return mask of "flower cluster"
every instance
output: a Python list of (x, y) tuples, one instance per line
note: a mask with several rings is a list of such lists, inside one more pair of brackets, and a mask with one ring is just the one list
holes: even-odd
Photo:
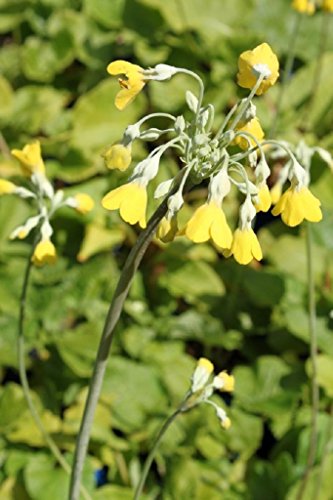
[(235, 384), (234, 377), (225, 371), (223, 371), (212, 377), (214, 366), (207, 358), (200, 358), (198, 362), (192, 377), (190, 392), (187, 402), (184, 408), (185, 411), (199, 404), (204, 403), (208, 404), (214, 407), (216, 414), (220, 421), (222, 427), (226, 429), (230, 428), (231, 424), (231, 420), (227, 415), (225, 410), (210, 399), (213, 394), (216, 390), (224, 392), (233, 392)]
[[(189, 121), (183, 116), (176, 116), (166, 113), (153, 113), (144, 117), (134, 124), (127, 127), (121, 140), (109, 148), (104, 154), (106, 166), (110, 169), (126, 170), (130, 167), (132, 143), (136, 140), (153, 141), (168, 133), (169, 140), (151, 151), (148, 156), (136, 165), (127, 183), (107, 193), (102, 200), (102, 205), (108, 210), (119, 210), (121, 216), (126, 222), (146, 228), (147, 186), (157, 175), (162, 155), (168, 150), (176, 152), (183, 167), (177, 176), (158, 185), (154, 195), (156, 199), (167, 196), (168, 209), (157, 230), (157, 236), (164, 242), (172, 241), (177, 235), (182, 235), (196, 243), (210, 241), (226, 256), (233, 256), (237, 262), (246, 265), (254, 259), (262, 260), (262, 253), (258, 239), (251, 226), (258, 211), (267, 212), (273, 203), (277, 203), (272, 214), (282, 216), (282, 220), (292, 227), (305, 220), (317, 222), (322, 218), (320, 203), (308, 189), (309, 175), (287, 143), (264, 139), (264, 133), (257, 115), (253, 98), (266, 92), (279, 78), (279, 61), (267, 42), (247, 51), (239, 56), (237, 80), (240, 86), (250, 90), (248, 97), (239, 101), (231, 110), (218, 130), (214, 130), (214, 108), (212, 104), (203, 105), (204, 87), (199, 76), (186, 69), (161, 64), (147, 70), (126, 61), (115, 61), (108, 66), (108, 71), (113, 75), (118, 74), (121, 87), (114, 104), (121, 110), (131, 102), (149, 80), (165, 81), (179, 73), (190, 74), (199, 84), (198, 98), (190, 91), (186, 91), (186, 101), (193, 118)], [(179, 229), (178, 214), (184, 203), (184, 195), (191, 187), (201, 185), (208, 186), (208, 195), (206, 201), (196, 209), (185, 225)], [(239, 225), (233, 233), (230, 228), (223, 209), (224, 199), (230, 192), (234, 185), (243, 198), (239, 213)], [(270, 175), (269, 156), (279, 149), (287, 155), (286, 165), (274, 189), (270, 192), (267, 181)], [(148, 122), (157, 116), (170, 122), (165, 129), (146, 128)], [(283, 193), (282, 186), (287, 181), (291, 182), (289, 188)]]
[(63, 190), (54, 191), (53, 187), (47, 178), (39, 140), (35, 142), (28, 144), (21, 150), (16, 149), (12, 150), (12, 154), (20, 163), (22, 169), (22, 173), (29, 179), (26, 187), (16, 185), (12, 182), (5, 179), (0, 179), (0, 195), (5, 194), (14, 194), (22, 198), (33, 200), (37, 209), (37, 215), (28, 218), (25, 223), (16, 228), (9, 237), (12, 239), (23, 239), (27, 237), (32, 230), (37, 230), (40, 237), (34, 249), (32, 260), (36, 266), (41, 266), (45, 264), (53, 264), (56, 260), (57, 256), (55, 247), (51, 240), (53, 230), (50, 221), (55, 212), (61, 207), (66, 206), (73, 208), (81, 214), (85, 214), (92, 210), (94, 203), (92, 199), (88, 194), (80, 193), (65, 198)]
[(298, 12), (310, 15), (314, 14), (316, 10), (316, 8), (320, 8), (325, 11), (329, 12), (333, 12), (333, 0), (293, 0), (292, 3), (292, 7)]

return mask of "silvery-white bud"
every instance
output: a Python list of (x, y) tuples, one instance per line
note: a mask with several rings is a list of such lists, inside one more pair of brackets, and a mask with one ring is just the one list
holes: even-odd
[(178, 72), (178, 68), (165, 64), (158, 64), (153, 68), (152, 69), (152, 79), (159, 81), (167, 80), (171, 78), (172, 76)]
[(140, 126), (137, 122), (136, 124), (130, 125), (126, 128), (123, 135), (122, 144), (125, 146), (127, 146), (137, 138), (140, 136)]
[(157, 199), (158, 199), (166, 195), (170, 190), (173, 183), (174, 179), (169, 179), (159, 184), (156, 189), (154, 193), (154, 198)]
[(198, 105), (198, 100), (197, 98), (191, 91), (187, 90), (185, 95), (187, 104), (190, 110), (195, 113), (197, 111)]
[(45, 240), (46, 240), (50, 239), (53, 233), (53, 230), (48, 220), (49, 219), (45, 219), (41, 227), (41, 234), (43, 242)]
[(140, 139), (147, 141), (153, 141), (157, 140), (160, 136), (162, 131), (156, 128), (152, 128), (145, 131), (141, 132), (140, 137)]
[(174, 125), (175, 130), (178, 134), (183, 132), (184, 131), (186, 127), (186, 123), (184, 117), (181, 115), (176, 118)]
[(240, 217), (241, 229), (247, 229), (251, 228), (251, 223), (254, 218), (256, 215), (256, 210), (252, 202), (251, 198), (252, 197), (248, 195), (243, 203), (240, 208)]
[(170, 218), (174, 216), (181, 208), (184, 203), (184, 200), (181, 191), (178, 191), (168, 199), (168, 209), (170, 217)]

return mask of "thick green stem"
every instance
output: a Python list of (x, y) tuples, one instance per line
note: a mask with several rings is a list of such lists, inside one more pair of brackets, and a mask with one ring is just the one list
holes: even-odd
[(192, 393), (189, 391), (185, 396), (182, 402), (174, 413), (169, 416), (164, 423), (156, 437), (152, 447), (145, 461), (140, 479), (135, 491), (134, 500), (139, 500), (141, 494), (143, 489), (151, 466), (155, 456), (156, 452), (161, 441), (164, 435), (170, 426), (179, 414), (183, 412), (187, 409), (186, 405)]
[(294, 64), (295, 58), (295, 54), (296, 42), (303, 17), (299, 12), (295, 17), (294, 25), (292, 29), (290, 38), (287, 58), (283, 74), (282, 81), (279, 91), (275, 111), (273, 118), (272, 124), (268, 134), (268, 138), (274, 136), (276, 130), (281, 109), (286, 89), (291, 76), (292, 71)]
[(92, 376), (88, 395), (77, 441), (73, 464), (72, 475), (69, 496), (69, 500), (78, 500), (79, 489), (83, 467), (87, 452), (94, 415), (101, 390), (103, 379), (113, 338), (114, 330), (122, 311), (124, 303), (129, 291), (135, 273), (144, 255), (146, 250), (152, 239), (159, 223), (167, 211), (167, 200), (166, 198), (156, 211), (151, 218), (145, 231), (141, 233), (135, 245), (131, 251), (126, 261), (117, 285), (108, 313), (105, 323), (100, 342)]
[(317, 418), (319, 406), (319, 390), (317, 378), (317, 342), (316, 319), (315, 289), (313, 267), (312, 240), (311, 225), (307, 222), (306, 233), (306, 245), (307, 267), (308, 293), (308, 306), (309, 322), (310, 344), (311, 376), (311, 428), (308, 454), (306, 468), (304, 473), (299, 491), (297, 496), (297, 500), (301, 500), (303, 497), (310, 473), (314, 463), (316, 454), (318, 437), (317, 432)]
[[(36, 409), (30, 393), (30, 389), (26, 371), (25, 360), (25, 350), (24, 327), (27, 293), (32, 266), (32, 262), (31, 260), (37, 240), (32, 246), (32, 250), (29, 256), (25, 272), (20, 299), (19, 318), (18, 325), (17, 348), (20, 380), (22, 387), (24, 396), (35, 423), (47, 445), (55, 458), (65, 471), (66, 473), (70, 475), (72, 469), (65, 459), (54, 441), (48, 433)], [(85, 488), (82, 485), (81, 492), (85, 500), (91, 500), (91, 497)]]

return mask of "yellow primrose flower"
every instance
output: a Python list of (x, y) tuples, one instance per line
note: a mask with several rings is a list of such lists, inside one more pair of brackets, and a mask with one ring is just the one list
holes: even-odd
[(230, 248), (232, 241), (232, 233), (229, 227), (224, 213), (221, 207), (213, 201), (206, 203), (198, 208), (187, 223), (183, 231), (184, 234), (192, 241), (196, 243), (206, 242), (210, 239), (220, 248)]
[(106, 167), (112, 170), (117, 169), (121, 171), (125, 171), (129, 166), (132, 160), (131, 155), (131, 150), (129, 146), (125, 146), (121, 144), (114, 144), (102, 155), (104, 159)]
[(168, 218), (164, 217), (163, 218), (160, 223), (157, 229), (156, 235), (162, 242), (167, 243), (173, 241), (178, 231), (178, 226), (177, 219), (176, 215), (169, 220)]
[(227, 392), (233, 392), (234, 390), (235, 384), (235, 380), (233, 375), (229, 375), (226, 371), (222, 371), (215, 377), (214, 378), (213, 384), (214, 388)]
[(264, 183), (259, 187), (258, 198), (258, 202), (254, 204), (255, 207), (258, 213), (260, 211), (266, 212), (270, 209), (272, 201), (270, 192), (266, 183)]
[(254, 49), (243, 52), (239, 58), (238, 65), (239, 71), (237, 75), (238, 84), (244, 88), (252, 89), (255, 85), (260, 74), (263, 73), (266, 75), (256, 92), (257, 95), (260, 95), (267, 91), (269, 87), (275, 84), (279, 76), (279, 62), (275, 54), (267, 43), (263, 43)]
[(45, 264), (54, 264), (57, 258), (55, 246), (54, 247), (53, 243), (48, 239), (41, 241), (37, 244), (32, 257), (32, 261), (35, 265), (39, 267)]
[(146, 222), (147, 192), (145, 187), (136, 182), (129, 182), (107, 193), (102, 200), (102, 206), (108, 210), (114, 210), (119, 209), (120, 214), (123, 219), (130, 224), (134, 224), (139, 223), (141, 228), (146, 228)]
[(206, 358), (200, 358), (197, 363), (195, 370), (192, 376), (192, 380), (191, 391), (194, 393), (200, 390), (205, 386), (208, 381), (210, 376), (214, 369), (214, 365)]
[(299, 12), (309, 14), (309, 15), (314, 14), (315, 10), (315, 4), (313, 1), (309, 0), (293, 0), (292, 4), (292, 8), (293, 8)]
[(282, 192), (282, 184), (279, 182), (278, 182), (271, 188), (270, 192), (271, 200), (271, 204), (276, 205), (280, 198), (281, 198)]
[(259, 261), (262, 259), (262, 253), (260, 245), (256, 235), (252, 229), (253, 228), (245, 228), (243, 229), (237, 228), (235, 232), (233, 237), (233, 241), (231, 249), (231, 253), (234, 257), (237, 262), (243, 265), (249, 264), (252, 260), (254, 258)]
[[(236, 128), (236, 131), (247, 132), (253, 135), (259, 143), (264, 137), (264, 133), (261, 126), (258, 118), (255, 117), (243, 125), (241, 122)], [(236, 136), (233, 142), (234, 144), (239, 145), (240, 149), (246, 150), (249, 148), (249, 144), (252, 147), (256, 146), (256, 142), (253, 139), (240, 136)]]
[(333, 12), (333, 0), (323, 0), (322, 5), (322, 9), (329, 12)]
[(297, 187), (292, 186), (285, 191), (271, 213), (276, 216), (281, 214), (282, 221), (289, 226), (293, 227), (301, 223), (304, 219), (313, 222), (319, 222), (322, 218), (322, 213), (320, 207), (321, 203), (310, 191), (306, 186), (299, 189)]
[(9, 181), (4, 179), (0, 179), (0, 195), (5, 194), (9, 194), (14, 193), (17, 187), (15, 184)]
[(78, 193), (73, 197), (77, 203), (78, 204), (74, 207), (79, 213), (84, 214), (86, 214), (91, 211), (94, 207), (94, 202), (92, 198), (87, 194), (83, 193)]
[(231, 426), (231, 421), (229, 417), (225, 417), (222, 421), (221, 419), (221, 425), (224, 429), (228, 430)]
[(41, 153), (40, 141), (36, 141), (28, 145), (24, 146), (22, 150), (14, 149), (11, 151), (12, 155), (20, 161), (22, 167), (25, 174), (30, 175), (34, 173), (38, 173), (45, 174), (45, 168)]
[(133, 101), (136, 96), (143, 88), (145, 84), (143, 73), (143, 69), (139, 66), (123, 60), (118, 60), (110, 63), (107, 67), (107, 72), (112, 75), (123, 75), (118, 79), (121, 89), (116, 96), (115, 101), (115, 105), (119, 110), (123, 110), (127, 105)]

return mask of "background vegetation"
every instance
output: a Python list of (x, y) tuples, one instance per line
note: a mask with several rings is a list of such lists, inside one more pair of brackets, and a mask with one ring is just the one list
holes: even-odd
[[(196, 70), (205, 80), (208, 100), (218, 108), (217, 123), (243, 92), (235, 83), (239, 53), (267, 40), (284, 64), (295, 19), (289, 0), (168, 0), (0, 0), (0, 129), (0, 177), (15, 176), (20, 172), (7, 148), (20, 147), (35, 137), (41, 140), (48, 174), (58, 188), (92, 194), (97, 208), (83, 219), (66, 209), (54, 219), (56, 246), (61, 257), (55, 266), (34, 270), (28, 303), (27, 332), (29, 378), (43, 422), (66, 455), (71, 456), (102, 324), (122, 265), (136, 237), (136, 230), (123, 223), (116, 213), (105, 213), (98, 203), (105, 191), (123, 182), (124, 173), (107, 174), (101, 156), (102, 149), (121, 137), (124, 128), (150, 109), (183, 112), (185, 91), (193, 82), (181, 74), (167, 83), (152, 82), (130, 107), (119, 113), (113, 104), (118, 82), (107, 76), (105, 68), (112, 59), (127, 59), (146, 67), (163, 62)], [(181, 238), (168, 246), (153, 242), (133, 286), (121, 320), (94, 425), (84, 482), (96, 500), (129, 499), (144, 459), (158, 428), (184, 395), (197, 357), (208, 356), (219, 369), (231, 371), (237, 380), (234, 396), (225, 402), (233, 424), (229, 431), (222, 430), (212, 408), (202, 406), (178, 419), (162, 443), (147, 486), (147, 499), (200, 499), (220, 500), (294, 498), (307, 460), (310, 421), (309, 356), (304, 228), (288, 229), (278, 218), (258, 216), (256, 229), (265, 255), (264, 263), (243, 267), (220, 256), (210, 244), (193, 245)], [(6, 500), (66, 499), (69, 478), (55, 463), (29, 415), (18, 380), (16, 345), (18, 303), (29, 242), (8, 242), (8, 235), (29, 214), (29, 205), (15, 198), (1, 197), (0, 206), (0, 499)], [(318, 419), (319, 447), (309, 484), (322, 480), (317, 499), (332, 499), (333, 452), (331, 405), (333, 395), (332, 288), (333, 258), (333, 173), (316, 154), (313, 163), (313, 192), (323, 201), (324, 221), (313, 226), (315, 279), (317, 284), (320, 404)], [(333, 36), (329, 35), (320, 85), (312, 107), (307, 106), (318, 61), (322, 13), (303, 19), (296, 47), (296, 69), (286, 92), (276, 135), (296, 144), (302, 137), (310, 144), (333, 150), (333, 85)], [(256, 101), (263, 127), (270, 128), (279, 91), (278, 85)], [(169, 156), (156, 183), (178, 169), (175, 160)], [(206, 194), (201, 191), (188, 195), (188, 215)], [(236, 225), (238, 199), (230, 198), (225, 209)], [(139, 145), (134, 151), (136, 161), (144, 156)]]

